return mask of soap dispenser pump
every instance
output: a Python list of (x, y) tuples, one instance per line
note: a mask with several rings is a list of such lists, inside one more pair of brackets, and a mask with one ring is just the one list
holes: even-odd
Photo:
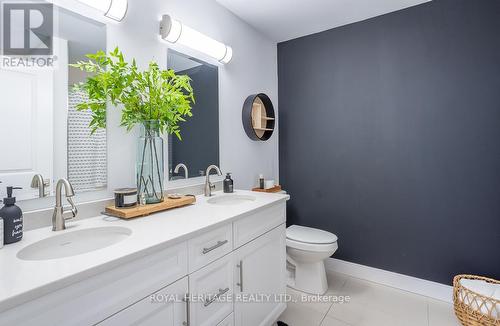
[(233, 193), (234, 191), (234, 183), (231, 177), (231, 173), (227, 173), (226, 178), (223, 182), (223, 189), (224, 193)]
[(4, 243), (9, 244), (17, 242), (21, 240), (23, 236), (23, 214), (21, 209), (16, 205), (16, 199), (13, 195), (13, 190), (23, 188), (17, 187), (7, 187), (7, 197), (3, 199), (4, 207), (0, 211), (0, 216), (3, 220), (4, 238)]

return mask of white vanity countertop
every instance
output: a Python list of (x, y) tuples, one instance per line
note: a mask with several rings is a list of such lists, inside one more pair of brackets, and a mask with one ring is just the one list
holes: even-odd
[[(262, 193), (238, 190), (235, 194), (256, 196), (255, 201), (233, 206), (220, 206), (207, 203), (207, 198), (203, 196), (196, 196), (197, 202), (192, 205), (159, 213), (146, 217), (129, 220), (123, 220), (102, 216), (76, 221), (66, 221), (67, 230), (63, 231), (53, 232), (50, 227), (33, 230), (25, 233), (22, 241), (14, 244), (6, 245), (0, 250), (0, 313), (22, 303), (29, 301), (94, 275), (105, 271), (125, 262), (139, 258), (150, 252), (184, 241), (204, 232), (230, 222), (251, 212), (282, 201), (289, 199), (289, 195)], [(132, 234), (126, 239), (109, 247), (70, 257), (40, 261), (23, 261), (16, 256), (19, 251), (29, 245), (49, 237), (78, 230), (104, 226), (123, 226), (132, 230)], [(211, 198), (223, 195), (220, 191)]]

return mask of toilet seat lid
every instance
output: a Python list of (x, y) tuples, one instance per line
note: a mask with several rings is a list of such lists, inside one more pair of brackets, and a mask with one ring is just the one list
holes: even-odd
[(286, 237), (291, 240), (305, 243), (318, 244), (329, 244), (337, 242), (338, 239), (336, 235), (332, 233), (326, 231), (313, 228), (295, 225), (289, 226), (286, 231)]

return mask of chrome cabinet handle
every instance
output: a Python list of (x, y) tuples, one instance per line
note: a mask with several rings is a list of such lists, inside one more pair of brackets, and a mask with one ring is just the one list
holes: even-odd
[(217, 300), (219, 298), (230, 290), (230, 288), (225, 288), (227, 289), (219, 289), (219, 293), (215, 295), (210, 299), (208, 300), (204, 303), (204, 307), (207, 307)]
[(228, 243), (228, 240), (223, 240), (225, 241), (218, 241), (214, 246), (207, 248), (203, 248), (203, 254), (206, 254)]
[(243, 263), (242, 259), (238, 265), (237, 263), (237, 267), (241, 270), (239, 271), (240, 277), (240, 282), (236, 285), (240, 287), (240, 292), (243, 292)]
[(189, 298), (189, 294), (187, 294), (185, 298), (183, 300), (186, 304), (186, 321), (184, 321), (182, 325), (185, 326), (189, 326), (190, 324), (190, 309)]

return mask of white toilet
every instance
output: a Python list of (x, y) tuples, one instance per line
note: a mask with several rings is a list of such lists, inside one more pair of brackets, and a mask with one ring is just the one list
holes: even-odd
[(324, 263), (324, 260), (328, 258), (338, 249), (337, 236), (329, 232), (317, 229), (301, 226), (293, 225), (287, 228), (286, 233), (287, 270), (288, 274), (288, 286), (295, 289), (306, 293), (323, 295), (327, 291), (328, 287)]

